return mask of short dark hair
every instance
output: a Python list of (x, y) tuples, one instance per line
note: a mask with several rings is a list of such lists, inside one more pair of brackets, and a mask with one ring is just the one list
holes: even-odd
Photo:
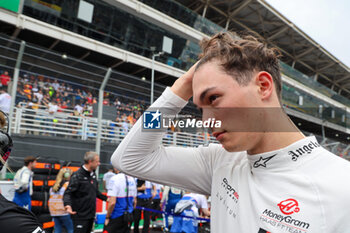
[(239, 37), (230, 32), (221, 32), (208, 39), (206, 38), (201, 40), (200, 44), (202, 51), (199, 57), (201, 59), (197, 65), (196, 70), (202, 65), (207, 62), (214, 60), (214, 59), (219, 61), (224, 71), (235, 79), (239, 85), (243, 86), (247, 85), (251, 81), (253, 72), (267, 71), (272, 76), (277, 94), (281, 103), (281, 91), (282, 87), (279, 60), (281, 54), (277, 48), (268, 48), (266, 44), (260, 42), (254, 37), (250, 35), (242, 36)]
[(33, 156), (28, 156), (26, 157), (25, 157), (24, 161), (24, 165), (26, 166), (30, 165), (28, 164), (37, 160), (37, 158)]

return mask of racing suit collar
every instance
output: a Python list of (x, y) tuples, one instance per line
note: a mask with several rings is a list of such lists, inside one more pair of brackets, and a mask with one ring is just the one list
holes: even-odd
[(316, 151), (323, 147), (319, 144), (314, 136), (310, 136), (302, 139), (284, 148), (273, 151), (263, 153), (254, 155), (247, 155), (252, 172), (258, 171), (275, 170), (284, 170), (288, 168), (293, 169), (294, 166), (300, 164), (300, 162), (311, 155)]

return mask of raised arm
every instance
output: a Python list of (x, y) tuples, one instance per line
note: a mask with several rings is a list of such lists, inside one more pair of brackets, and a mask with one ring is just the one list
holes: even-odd
[[(147, 132), (142, 129), (143, 117), (140, 118), (113, 154), (111, 160), (113, 165), (119, 170), (127, 174), (144, 179), (197, 192), (206, 194), (210, 193), (212, 168), (211, 161), (211, 150), (208, 148), (191, 148), (169, 147), (164, 147), (161, 143), (164, 132)], [(194, 68), (193, 66), (189, 71), (175, 82), (171, 89), (167, 88), (164, 92), (151, 107), (151, 109), (160, 109), (162, 114), (173, 115), (177, 114), (187, 104), (187, 100), (192, 96), (192, 79)]]

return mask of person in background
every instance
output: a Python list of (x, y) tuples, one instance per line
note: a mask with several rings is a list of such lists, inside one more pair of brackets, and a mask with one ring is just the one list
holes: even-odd
[[(151, 206), (152, 200), (156, 193), (155, 187), (151, 182), (138, 179), (137, 180), (137, 205), (141, 207), (147, 208), (151, 208)], [(138, 209), (134, 209), (134, 233), (139, 233), (139, 222), (141, 218), (141, 214), (142, 210)], [(143, 211), (144, 220), (142, 233), (148, 233), (149, 231), (150, 219), (150, 212), (148, 211)]]
[(15, 194), (13, 201), (15, 203), (20, 206), (29, 209), (27, 210), (31, 210), (31, 196), (33, 192), (33, 187), (32, 182), (33, 174), (32, 170), (36, 165), (37, 158), (36, 158), (32, 156), (27, 156), (24, 160), (24, 166), (20, 169), (17, 172), (14, 178), (14, 182)]
[[(182, 198), (176, 205), (174, 213), (196, 218), (199, 217), (199, 213), (201, 213), (205, 216), (210, 217), (210, 212), (208, 209), (208, 205), (206, 197), (204, 195), (187, 192)], [(198, 220), (192, 218), (174, 217), (174, 221), (172, 226), (170, 232), (193, 233), (198, 233)]]
[(110, 178), (108, 193), (108, 207), (106, 216), (105, 225), (103, 232), (106, 233), (129, 233), (130, 231), (129, 223), (127, 219), (125, 219), (125, 213), (126, 211), (131, 214), (136, 206), (136, 197), (137, 191), (135, 179), (131, 177), (121, 173), (116, 169), (114, 169), (115, 175)]
[(8, 88), (10, 81), (11, 83), (11, 77), (9, 75), (8, 71), (4, 71), (4, 73), (0, 76), (1, 86), (6, 88), (7, 91), (7, 86)]
[(10, 111), (11, 99), (12, 99), (10, 95), (6, 92), (6, 87), (0, 87), (0, 110), (1, 110), (6, 113), (8, 114)]
[[(151, 207), (151, 209), (154, 209), (159, 211), (161, 210), (160, 197), (161, 190), (163, 189), (163, 185), (155, 183), (153, 183), (153, 187), (154, 186), (156, 190), (156, 194), (152, 200)], [(161, 216), (161, 214), (153, 212), (151, 214), (151, 218), (153, 222), (154, 223), (157, 219), (157, 218)], [(153, 225), (154, 227), (154, 224)]]
[(71, 219), (70, 214), (65, 210), (63, 202), (63, 197), (64, 193), (68, 186), (70, 177), (73, 171), (67, 168), (62, 168), (59, 172), (56, 178), (56, 182), (50, 190), (50, 197), (48, 203), (50, 214), (53, 218), (55, 224), (54, 229), (54, 233), (61, 233), (63, 225), (65, 227), (68, 233), (73, 233), (73, 223)]
[[(165, 205), (165, 212), (170, 213), (174, 213), (175, 207), (176, 205), (181, 199), (184, 194), (184, 191), (175, 187), (165, 186), (162, 197), (161, 202), (161, 203), (162, 208), (163, 210)], [(168, 215), (166, 215), (165, 218), (166, 228), (169, 228), (169, 222)]]
[(108, 172), (104, 174), (103, 179), (103, 186), (106, 191), (110, 190), (109, 189), (109, 182), (110, 180), (115, 174), (113, 170), (113, 166), (111, 165), (109, 165), (108, 168)]
[(92, 229), (96, 211), (96, 197), (106, 202), (107, 197), (101, 193), (98, 189), (98, 184), (95, 171), (100, 164), (99, 155), (95, 152), (90, 151), (85, 153), (84, 158), (84, 165), (77, 171), (72, 175), (67, 189), (64, 194), (64, 205), (67, 212), (72, 215), (72, 217), (74, 228), (74, 233), (90, 233)]

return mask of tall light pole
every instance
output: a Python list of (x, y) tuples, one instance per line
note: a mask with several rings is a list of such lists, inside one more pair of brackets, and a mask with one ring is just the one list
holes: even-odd
[(151, 69), (152, 67), (151, 80), (151, 92), (150, 105), (152, 105), (154, 100), (154, 67), (155, 57), (156, 57), (160, 56), (164, 54), (164, 52), (154, 53), (156, 48), (157, 47), (151, 47), (151, 51), (153, 52), (152, 59), (152, 65)]

